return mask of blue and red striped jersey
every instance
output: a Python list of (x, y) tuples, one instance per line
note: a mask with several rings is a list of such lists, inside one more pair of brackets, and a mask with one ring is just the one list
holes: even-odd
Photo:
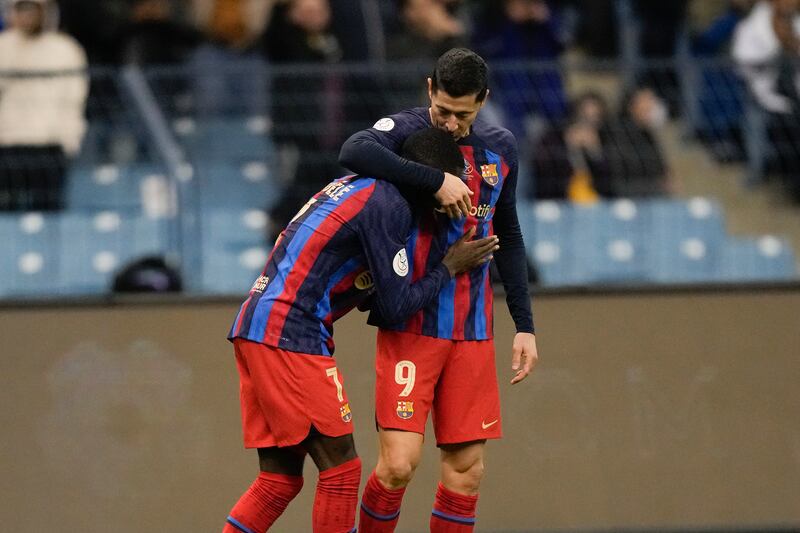
[[(516, 215), (515, 191), (517, 170), (517, 152), (515, 139), (508, 130), (485, 122), (479, 118), (473, 124), (469, 135), (458, 141), (465, 162), (464, 180), (474, 193), (472, 213), (468, 218), (450, 220), (444, 213), (429, 212), (423, 214), (415, 225), (408, 243), (412, 280), (421, 279), (439, 262), (448, 248), (470, 228), (477, 227), (475, 239), (494, 234), (495, 215), (502, 215), (506, 235), (500, 235), (500, 246), (522, 250), (522, 261), (509, 266), (525, 275), (524, 249)], [(370, 323), (384, 328), (440, 338), (458, 340), (485, 340), (493, 337), (493, 297), (488, 264), (459, 275), (446, 285), (433, 302), (404, 321), (394, 321), (384, 316), (377, 310), (371, 314)], [(367, 138), (396, 153), (406, 138), (416, 131), (432, 126), (428, 108), (415, 108), (382, 119), (365, 134)], [(521, 287), (515, 285), (515, 306), (510, 305), (519, 331), (533, 331), (526, 276)]]
[(374, 295), (373, 308), (399, 322), (431, 302), (451, 278), (448, 270), (440, 263), (431, 267), (425, 276), (412, 276), (406, 248), (414, 217), (412, 207), (393, 184), (365, 177), (348, 176), (333, 181), (308, 201), (278, 238), (265, 267), (236, 316), (228, 338), (242, 338), (291, 351), (309, 354), (330, 355), (334, 353), (333, 322), (351, 310), (368, 297)]

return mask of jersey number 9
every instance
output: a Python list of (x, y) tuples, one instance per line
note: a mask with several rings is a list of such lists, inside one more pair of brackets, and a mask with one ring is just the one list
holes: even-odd
[(409, 396), (413, 389), (415, 384), (416, 367), (414, 363), (407, 360), (397, 362), (395, 369), (395, 380), (397, 384), (404, 385), (404, 388), (399, 395), (401, 397), (405, 397)]

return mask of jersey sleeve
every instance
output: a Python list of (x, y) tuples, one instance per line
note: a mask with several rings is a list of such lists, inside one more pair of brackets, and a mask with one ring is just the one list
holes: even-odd
[(408, 160), (398, 155), (406, 138), (416, 131), (429, 126), (422, 117), (409, 110), (379, 119), (373, 127), (355, 133), (343, 144), (339, 156), (339, 164), (355, 173), (386, 180), (400, 186), (405, 186), (432, 193), (440, 188), (444, 180), (444, 173), (440, 170)]
[(412, 284), (409, 259), (407, 255), (406, 246), (412, 223), (412, 215), (409, 205), (398, 194), (396, 199), (377, 198), (374, 194), (358, 218), (356, 227), (375, 286), (374, 296), (371, 307), (380, 313), (383, 319), (390, 323), (401, 322), (429, 304), (435, 299), (440, 291), (451, 279), (449, 270), (441, 263), (427, 272), (425, 276)]
[(502, 190), (497, 202), (493, 221), (495, 234), (500, 238), (500, 249), (494, 253), (494, 259), (506, 293), (506, 301), (517, 331), (534, 333), (534, 328), (527, 274), (527, 263), (524, 243), (516, 209), (516, 186), (518, 170), (518, 159), (515, 141), (509, 132), (508, 146), (504, 154), (510, 171), (504, 181)]

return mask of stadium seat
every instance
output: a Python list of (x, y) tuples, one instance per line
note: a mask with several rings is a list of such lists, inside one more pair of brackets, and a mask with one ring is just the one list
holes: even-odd
[(0, 296), (11, 297), (52, 294), (58, 294), (59, 284), (59, 255), (60, 241), (58, 233), (58, 215), (31, 212), (22, 214), (0, 214), (0, 239), (3, 243), (3, 252), (0, 256)]
[(62, 244), (60, 250), (60, 278), (63, 288), (67, 293), (78, 294), (89, 294), (105, 292), (109, 290), (113, 276), (121, 267), (130, 261), (143, 256), (165, 254), (167, 240), (166, 221), (150, 219), (140, 215), (136, 216), (110, 210), (87, 213), (65, 213), (60, 220), (60, 238)]
[(252, 159), (265, 161), (271, 159), (271, 149), (267, 134), (270, 127), (269, 120), (262, 116), (232, 116), (208, 119), (198, 119), (190, 117), (177, 118), (172, 125), (177, 138), (192, 160), (241, 160)]
[(719, 259), (720, 250), (725, 238), (724, 218), (720, 207), (717, 203), (704, 198), (694, 198), (687, 201), (665, 200), (651, 200), (649, 208), (651, 229), (647, 243), (648, 279), (655, 282), (668, 283), (684, 283), (713, 281), (716, 275)]
[(201, 206), (205, 208), (230, 207), (255, 208), (265, 209), (271, 206), (279, 196), (277, 188), (273, 185), (271, 169), (266, 163), (259, 161), (227, 162), (212, 161), (196, 166), (196, 175)]
[(217, 208), (210, 209), (204, 217), (202, 227), (202, 266), (201, 289), (204, 293), (241, 295), (247, 292), (263, 269), (268, 256), (269, 248), (265, 241), (267, 219), (265, 212), (255, 209)]
[(757, 238), (728, 238), (723, 245), (718, 276), (719, 280), (732, 282), (753, 281), (781, 281), (797, 279), (798, 273), (796, 268), (795, 257), (787, 241), (773, 236), (764, 236)]
[(94, 166), (78, 166), (71, 169), (67, 182), (67, 191), (66, 206), (73, 210), (120, 209), (141, 207), (146, 197), (148, 186), (155, 181), (163, 182), (168, 179), (166, 171), (163, 167), (153, 164), (118, 165), (110, 164)]

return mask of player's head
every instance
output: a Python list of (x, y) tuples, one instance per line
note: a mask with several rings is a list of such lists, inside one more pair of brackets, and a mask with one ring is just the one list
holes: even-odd
[(466, 136), (480, 109), (484, 104), (488, 95), (488, 69), (484, 60), (477, 54), (465, 48), (455, 48), (446, 52), (438, 59), (432, 75), (428, 80), (428, 92), (431, 102), (431, 116), (434, 126), (449, 132), (457, 139)]
[(441, 129), (433, 128), (427, 128), (418, 131), (408, 137), (402, 145), (402, 156), (415, 162), (427, 165), (458, 176), (462, 175), (464, 168), (464, 158), (458, 146), (451, 135)]

